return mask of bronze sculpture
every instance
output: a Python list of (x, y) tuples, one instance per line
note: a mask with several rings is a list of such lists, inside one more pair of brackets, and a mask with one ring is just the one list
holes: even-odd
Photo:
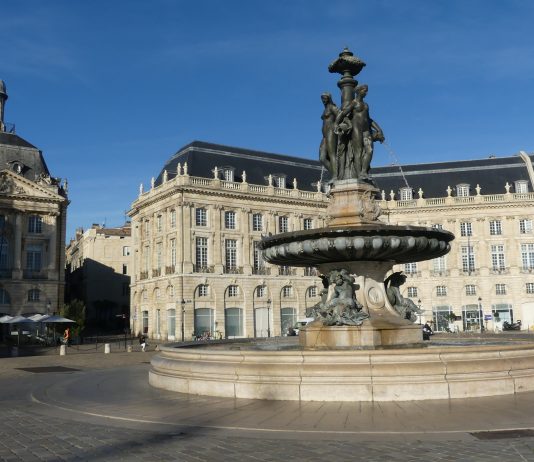
[(404, 284), (407, 278), (406, 275), (401, 272), (395, 272), (388, 277), (384, 282), (388, 299), (390, 303), (403, 319), (409, 320), (413, 322), (417, 319), (417, 314), (422, 312), (411, 299), (403, 297), (400, 292), (400, 286)]
[(340, 111), (333, 101), (331, 93), (322, 93), (321, 98), (324, 105), (324, 110), (321, 117), (323, 121), (322, 132), (323, 138), (321, 142), (319, 151), (320, 155), (320, 161), (331, 174), (332, 180), (337, 179), (337, 162), (336, 158), (337, 152), (337, 135), (335, 132), (336, 119)]

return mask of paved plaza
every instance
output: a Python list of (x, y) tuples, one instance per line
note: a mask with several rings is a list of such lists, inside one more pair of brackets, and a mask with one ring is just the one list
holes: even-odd
[(296, 460), (301, 461), (347, 460), (366, 461), (534, 461), (534, 393), (505, 397), (447, 401), (380, 403), (335, 403), (238, 400), (181, 395), (151, 388), (147, 382), (149, 361), (154, 352), (115, 352), (107, 354), (72, 349), (67, 356), (49, 355), (0, 359), (0, 461), (112, 460), (169, 461), (213, 461), (217, 460), (264, 461)]

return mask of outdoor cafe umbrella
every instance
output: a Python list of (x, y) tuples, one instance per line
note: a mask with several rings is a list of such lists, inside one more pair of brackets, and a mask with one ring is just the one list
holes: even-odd
[[(35, 324), (35, 321), (20, 315), (13, 317), (12, 318), (5, 321), (2, 321), (2, 323), (7, 324), (18, 324), (16, 325), (25, 324)], [(17, 344), (20, 345), (20, 329), (18, 326), (17, 331)]]
[(49, 323), (76, 323), (76, 321), (57, 315), (53, 315), (48, 317), (38, 320), (38, 322)]
[(4, 323), (9, 320), (13, 318), (11, 317), (13, 316), (5, 315), (1, 317), (0, 318), (0, 323)]

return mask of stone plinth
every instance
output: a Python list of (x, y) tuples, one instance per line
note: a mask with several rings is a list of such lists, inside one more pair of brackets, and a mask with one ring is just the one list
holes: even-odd
[(356, 180), (343, 180), (334, 182), (331, 191), (331, 199), (327, 209), (327, 213), (330, 218), (328, 226), (332, 228), (352, 226), (375, 223), (381, 212), (379, 205), (375, 200), (375, 196), (379, 193), (379, 189), (368, 183)]
[(421, 326), (415, 325), (400, 326), (388, 328), (377, 328), (365, 323), (361, 326), (333, 326), (309, 325), (303, 328), (299, 332), (299, 339), (301, 347), (305, 349), (340, 349), (363, 348), (374, 348), (385, 346), (417, 345), (422, 343), (422, 333)]

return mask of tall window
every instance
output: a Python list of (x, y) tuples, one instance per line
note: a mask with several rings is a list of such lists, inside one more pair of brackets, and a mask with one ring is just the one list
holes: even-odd
[(150, 237), (150, 222), (148, 219), (144, 221), (144, 238), (147, 239)]
[(171, 337), (175, 337), (176, 331), (176, 310), (174, 309), (168, 309), (167, 312), (167, 322), (168, 336)]
[(161, 215), (158, 215), (156, 219), (156, 224), (157, 232), (161, 232), (162, 230), (162, 222), (163, 220)]
[(281, 331), (282, 335), (287, 335), (290, 328), (292, 328), (296, 325), (297, 321), (297, 310), (294, 308), (287, 307), (285, 308), (281, 308), (280, 314), (281, 320)]
[(313, 222), (312, 218), (304, 218), (303, 222), (303, 226), (304, 230), (309, 230), (313, 228)]
[(161, 269), (162, 265), (163, 255), (163, 247), (161, 242), (156, 244), (156, 267), (157, 269)]
[(26, 253), (26, 269), (35, 272), (40, 272), (42, 265), (42, 249), (40, 245), (28, 245)]
[(470, 186), (467, 184), (458, 184), (456, 188), (458, 197), (466, 197), (470, 195)]
[(195, 243), (196, 257), (196, 265), (199, 267), (208, 267), (208, 238), (204, 237), (196, 237)]
[(521, 253), (522, 263), (523, 269), (528, 270), (534, 269), (534, 244), (530, 243), (526, 244), (521, 244)]
[(238, 337), (244, 335), (243, 330), (243, 310), (240, 308), (225, 308), (225, 337)]
[(176, 226), (176, 209), (175, 211), (174, 209), (170, 211), (170, 226), (171, 228), (175, 228)]
[(234, 180), (234, 169), (230, 168), (223, 168), (222, 171), (222, 176), (224, 181), (228, 181), (233, 182)]
[(171, 266), (175, 266), (176, 264), (176, 238), (175, 240), (174, 238), (170, 240), (170, 262)]
[(27, 298), (28, 302), (36, 302), (40, 300), (40, 290), (38, 289), (30, 289), (28, 292), (28, 296)]
[(436, 295), (439, 296), (446, 296), (447, 294), (447, 287), (445, 286), (436, 286)]
[(491, 250), (492, 270), (501, 270), (505, 269), (505, 264), (504, 245), (491, 245)]
[(194, 331), (196, 336), (201, 336), (208, 333), (213, 333), (215, 329), (215, 310), (208, 308), (196, 308), (194, 314)]
[(313, 298), (317, 296), (317, 287), (313, 286), (308, 288), (308, 296)]
[(461, 236), (472, 236), (472, 224), (469, 222), (461, 222), (460, 225)]
[(410, 263), (406, 263), (404, 266), (404, 272), (407, 274), (416, 274), (417, 272), (417, 264), (416, 262), (412, 262)]
[(147, 334), (148, 333), (149, 319), (149, 315), (148, 311), (142, 311), (142, 328), (143, 334)]
[(502, 233), (502, 222), (499, 220), (493, 220), (489, 222), (490, 230), (490, 235), (501, 235)]
[(237, 240), (231, 239), (225, 239), (225, 264), (228, 269), (235, 269), (237, 266)]
[[(534, 294), (534, 283), (526, 283), (526, 293), (529, 294)], [(1, 300), (0, 303), (2, 303)]]
[(437, 258), (433, 259), (432, 263), (433, 265), (433, 271), (436, 272), (440, 273), (446, 271), (446, 256), (442, 256)]
[(284, 176), (275, 176), (273, 177), (274, 181), (274, 185), (278, 188), (286, 188), (286, 177)]
[(207, 212), (205, 208), (196, 208), (195, 213), (195, 220), (196, 226), (207, 226)]
[(259, 247), (260, 242), (258, 241), (254, 241), (253, 244), (253, 269), (256, 271), (260, 270), (265, 267), (263, 258), (262, 253)]
[(253, 231), (263, 231), (263, 218), (262, 214), (256, 213), (252, 215), (252, 225)]
[(412, 200), (413, 198), (413, 192), (412, 188), (408, 188), (406, 187), (400, 189), (400, 199), (401, 201)]
[(9, 247), (8, 240), (4, 237), (0, 237), (0, 269), (8, 269), (10, 265), (9, 264)]
[(413, 298), (418, 297), (418, 292), (417, 287), (408, 287), (407, 289), (407, 293), (408, 297)]
[(280, 216), (279, 219), (279, 232), (281, 233), (288, 232), (289, 230), (289, 222), (288, 217), (284, 216)]
[(532, 220), (528, 219), (521, 219), (519, 222), (520, 233), (523, 234), (531, 234), (533, 229), (532, 222)]
[(465, 288), (466, 295), (471, 296), (477, 295), (476, 294), (476, 286), (474, 285), (466, 285)]
[(155, 315), (156, 313), (155, 322), (155, 332), (157, 336), (160, 336), (161, 332), (161, 313), (160, 309), (157, 309)]
[(143, 257), (143, 264), (144, 270), (145, 272), (149, 270), (150, 256), (150, 250), (149, 246), (145, 246), (144, 248)]
[(462, 265), (463, 271), (469, 273), (475, 270), (475, 256), (473, 246), (461, 246), (462, 261)]
[(28, 233), (42, 233), (42, 217), (37, 215), (31, 215), (33, 216), (29, 216), (28, 223)]
[(506, 284), (505, 284), (500, 283), (495, 285), (496, 293), (496, 295), (506, 295), (507, 291), (506, 288)]
[(233, 211), (226, 211), (225, 214), (225, 228), (228, 229), (236, 229), (236, 213)]
[(266, 287), (264, 286), (259, 286), (257, 287), (256, 288), (256, 296), (257, 298), (261, 298), (265, 296), (266, 292)]

